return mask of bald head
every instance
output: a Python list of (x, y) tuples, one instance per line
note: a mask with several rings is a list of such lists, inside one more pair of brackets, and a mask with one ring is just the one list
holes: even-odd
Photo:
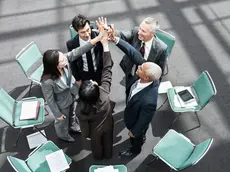
[(146, 62), (144, 63), (138, 67), (136, 74), (138, 75), (143, 82), (149, 82), (157, 80), (161, 77), (162, 71), (160, 67), (156, 64), (152, 62)]

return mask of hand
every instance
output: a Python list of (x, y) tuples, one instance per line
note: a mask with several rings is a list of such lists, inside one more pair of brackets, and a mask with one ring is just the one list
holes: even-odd
[(107, 19), (103, 17), (99, 17), (97, 21), (96, 19), (96, 23), (98, 28), (98, 32), (102, 32), (100, 31), (103, 30), (103, 29), (107, 31), (111, 30), (110, 29), (110, 28), (107, 24)]
[(108, 32), (103, 29), (101, 30), (99, 35), (101, 35), (100, 42), (103, 44), (108, 44)]
[(114, 24), (111, 24), (110, 28), (110, 32), (109, 30), (108, 35), (109, 39), (107, 40), (112, 41), (114, 42), (115, 40), (115, 33)]
[(134, 136), (130, 130), (128, 133), (128, 135), (133, 138), (134, 138)]
[(66, 118), (66, 116), (62, 114), (59, 118), (56, 119), (61, 120), (67, 119)]

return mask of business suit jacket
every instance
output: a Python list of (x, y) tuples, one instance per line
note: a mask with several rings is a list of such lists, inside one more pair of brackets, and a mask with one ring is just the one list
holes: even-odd
[[(134, 95), (127, 103), (127, 105), (124, 112), (124, 121), (126, 125), (126, 126), (132, 133), (135, 137), (138, 137), (146, 133), (144, 133), (148, 127), (156, 110), (157, 104), (158, 94), (159, 80), (155, 80), (157, 81), (154, 81), (148, 86), (143, 89), (139, 92)], [(136, 50), (136, 49), (126, 42), (124, 40), (120, 39), (117, 45), (127, 56), (134, 64), (139, 65), (143, 64), (146, 61), (142, 56), (139, 51)], [(135, 79), (131, 85), (136, 81)]]
[(112, 77), (112, 71), (111, 71), (113, 64), (113, 62), (111, 58), (110, 52), (104, 52), (103, 63), (104, 67), (102, 70), (102, 72), (101, 85), (99, 86), (100, 94), (98, 101), (96, 103), (96, 113), (93, 112), (86, 116), (86, 115), (82, 114), (82, 113), (81, 109), (84, 107), (84, 103), (80, 100), (79, 99), (79, 104), (77, 105), (76, 112), (77, 115), (80, 123), (81, 128), (81, 132), (84, 137), (91, 137), (95, 134), (101, 133), (105, 131), (110, 130), (113, 128), (113, 123), (112, 110), (109, 97)]
[[(81, 80), (81, 71), (83, 71), (83, 62), (82, 57), (79, 57), (77, 60), (73, 61), (70, 65), (74, 76), (76, 80)], [(102, 60), (103, 52), (103, 48), (101, 43), (99, 42), (98, 42), (95, 47), (94, 50), (96, 63), (97, 71), (101, 71), (103, 67), (103, 58)], [(74, 38), (70, 40), (66, 43), (68, 51), (70, 51), (80, 46), (79, 37), (78, 33)], [(91, 35), (91, 39), (95, 38), (98, 34), (97, 32), (92, 30)], [(91, 29), (93, 28), (91, 25)]]
[[(64, 109), (70, 106), (73, 102), (73, 95), (76, 96), (78, 95), (78, 89), (79, 89), (76, 83), (72, 78), (72, 73), (71, 69), (68, 63), (67, 68), (66, 68), (68, 72), (67, 83), (68, 86), (65, 87), (56, 80), (51, 79), (51, 76), (47, 75), (42, 77), (41, 83), (41, 87), (43, 92), (43, 94), (51, 110), (56, 118), (60, 117), (62, 114), (60, 110), (60, 109)], [(69, 62), (75, 61), (77, 59), (83, 54), (93, 48), (93, 46), (91, 43), (87, 43), (87, 44), (81, 47), (74, 49), (66, 54), (67, 57)], [(73, 82), (74, 82), (72, 87), (69, 87), (72, 81)]]
[[(166, 64), (167, 56), (167, 45), (155, 36), (153, 39), (152, 46), (147, 61), (156, 63), (156, 64), (160, 66), (162, 70), (162, 74), (164, 73), (164, 69)], [(116, 35), (120, 37), (122, 39), (126, 41), (130, 44), (137, 50), (139, 50), (141, 46), (141, 43), (142, 41), (138, 39), (138, 27), (136, 27), (130, 31), (116, 31)], [(138, 77), (131, 75), (132, 68), (134, 63), (125, 55), (122, 60), (121, 59), (120, 65), (126, 76), (126, 89), (130, 87), (130, 82), (131, 84), (134, 76), (134, 79)]]

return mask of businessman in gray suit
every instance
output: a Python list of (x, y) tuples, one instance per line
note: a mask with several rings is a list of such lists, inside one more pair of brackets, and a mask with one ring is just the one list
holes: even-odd
[[(157, 29), (159, 29), (159, 25), (158, 21), (153, 18), (149, 17), (146, 17), (141, 23), (139, 27), (136, 27), (129, 31), (122, 31), (116, 30), (115, 33), (116, 35), (130, 44), (136, 49), (139, 50), (145, 60), (149, 62), (153, 62), (157, 64), (161, 69), (163, 74), (166, 63), (167, 57), (167, 45), (159, 39), (157, 38), (156, 33)], [(135, 73), (136, 69), (137, 69), (135, 64), (125, 55), (122, 60), (121, 59), (120, 65), (125, 74), (126, 88), (126, 95), (128, 95), (131, 84), (138, 78), (136, 74)]]

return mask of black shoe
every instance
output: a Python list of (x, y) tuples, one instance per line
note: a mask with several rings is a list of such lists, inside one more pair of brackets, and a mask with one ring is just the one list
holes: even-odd
[(75, 123), (74, 125), (69, 128), (69, 131), (72, 132), (77, 133), (81, 133), (80, 126)]
[(62, 138), (58, 138), (64, 141), (72, 143), (75, 142), (75, 139), (71, 137), (67, 138), (69, 139)]
[(137, 153), (133, 153), (130, 148), (126, 148), (128, 149), (121, 150), (119, 153), (119, 157), (129, 157), (137, 155)]

